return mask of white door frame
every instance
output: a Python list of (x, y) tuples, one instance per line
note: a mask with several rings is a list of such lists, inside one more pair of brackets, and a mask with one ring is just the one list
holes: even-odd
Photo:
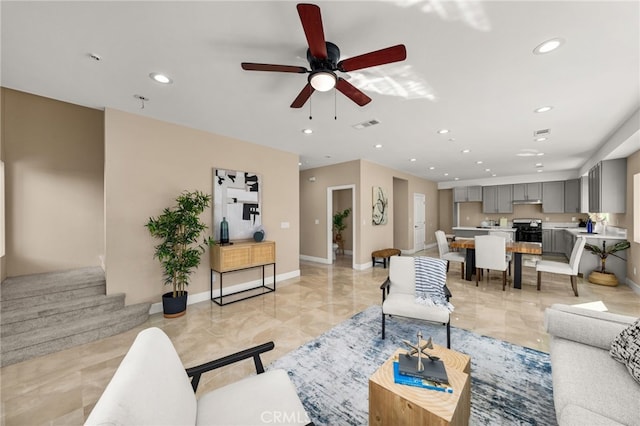
[(356, 189), (355, 184), (345, 185), (327, 187), (327, 262), (331, 265), (333, 257), (333, 237), (332, 227), (333, 219), (333, 191), (348, 189), (351, 189), (352, 195), (351, 230), (352, 228), (352, 268), (354, 268), (355, 270), (356, 260)]
[(416, 239), (417, 220), (416, 219), (417, 205), (416, 200), (419, 199), (423, 206), (424, 212), (424, 218), (423, 233), (426, 233), (426, 198), (425, 194), (417, 193), (413, 193), (413, 200), (414, 204), (413, 208), (414, 212), (413, 216), (413, 222), (414, 226), (413, 230), (414, 248), (413, 246), (414, 253), (425, 249), (426, 234), (422, 236), (422, 247), (418, 247)]

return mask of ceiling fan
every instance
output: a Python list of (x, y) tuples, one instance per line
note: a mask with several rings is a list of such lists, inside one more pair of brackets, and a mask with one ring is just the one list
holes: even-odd
[(307, 54), (310, 70), (300, 66), (278, 65), (242, 62), (241, 66), (245, 70), (296, 73), (309, 73), (308, 82), (292, 103), (290, 108), (301, 108), (315, 91), (328, 91), (335, 88), (360, 106), (368, 104), (371, 100), (368, 96), (344, 79), (336, 75), (336, 71), (347, 72), (404, 60), (406, 59), (406, 48), (402, 44), (367, 53), (340, 61), (340, 51), (337, 45), (325, 40), (320, 9), (317, 5), (304, 3), (296, 5), (307, 40), (308, 45)]

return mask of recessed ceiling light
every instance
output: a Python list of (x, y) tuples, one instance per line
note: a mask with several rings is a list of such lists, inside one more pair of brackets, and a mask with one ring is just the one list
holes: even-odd
[(159, 83), (165, 84), (169, 84), (172, 83), (172, 79), (165, 75), (160, 73), (150, 73), (149, 76), (150, 78)]
[(302, 131), (303, 133), (308, 135), (313, 133), (313, 130), (311, 129), (305, 128), (307, 129), (303, 129)]
[(446, 176), (450, 175), (447, 173), (442, 174), (445, 176)]
[(449, 133), (449, 130), (447, 129), (441, 129), (436, 133), (441, 134), (445, 134)]
[(429, 169), (429, 170), (433, 170), (436, 168), (434, 166), (430, 166)]
[(544, 156), (544, 153), (542, 152), (540, 152), (535, 155), (539, 156)]
[(456, 180), (456, 181), (460, 179), (457, 177), (455, 177), (454, 180)]
[(376, 144), (374, 147), (378, 149), (382, 148), (384, 146), (381, 144)]
[(539, 45), (534, 48), (533, 53), (536, 54), (544, 54), (549, 53), (561, 46), (565, 41), (561, 38), (554, 38), (543, 42)]
[(493, 172), (492, 177), (496, 177), (498, 175), (494, 173)]
[(535, 113), (541, 113), (550, 111), (550, 110), (554, 108), (551, 106), (542, 106), (544, 107), (540, 107), (534, 110)]
[(476, 160), (476, 164), (480, 164), (478, 165), (483, 164), (483, 161), (482, 160), (478, 160), (477, 162)]
[(541, 163), (537, 163), (536, 162), (535, 167), (540, 168), (544, 167), (543, 166), (543, 164)]
[(485, 171), (485, 172), (489, 172), (492, 170), (490, 168), (486, 168)]
[(542, 169), (538, 169), (537, 172), (540, 173), (544, 171)]
[(536, 138), (535, 141), (540, 142), (547, 140), (547, 138), (545, 137), (539, 137), (541, 138)]
[(465, 149), (461, 151), (461, 153), (465, 154), (470, 152), (470, 149)]
[(418, 160), (416, 158), (412, 158), (408, 161), (415, 162)]

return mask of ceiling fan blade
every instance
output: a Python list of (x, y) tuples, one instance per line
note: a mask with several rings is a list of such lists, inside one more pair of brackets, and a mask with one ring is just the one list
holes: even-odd
[(342, 78), (338, 78), (336, 85), (336, 88), (342, 93), (353, 101), (360, 106), (363, 106), (369, 103), (372, 100), (365, 94), (350, 83)]
[(293, 108), (301, 108), (306, 102), (310, 97), (315, 90), (308, 82), (306, 85), (298, 95), (291, 105), (290, 107)]
[(243, 62), (241, 65), (243, 70), (262, 71), (282, 72), (295, 73), (307, 73), (307, 69), (303, 67), (298, 66), (278, 65), (267, 64), (251, 63), (247, 63)]
[(297, 8), (305, 34), (311, 55), (318, 59), (323, 60), (327, 58), (327, 52), (320, 9), (317, 5), (301, 3), (297, 5)]
[(389, 63), (401, 61), (406, 59), (406, 49), (403, 44), (398, 45), (375, 51), (343, 60), (338, 63), (337, 67), (340, 71), (347, 72), (369, 67), (381, 65)]

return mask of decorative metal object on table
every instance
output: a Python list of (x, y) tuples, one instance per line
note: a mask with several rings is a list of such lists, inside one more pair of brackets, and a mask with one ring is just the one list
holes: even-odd
[[(399, 357), (399, 370), (401, 374), (420, 378), (441, 384), (449, 384), (448, 378), (444, 364), (440, 358), (427, 352), (426, 349), (434, 349), (431, 336), (425, 343), (422, 339), (422, 333), (418, 330), (417, 337), (417, 343), (414, 345), (410, 342), (406, 340), (401, 341), (411, 349), (407, 353)], [(423, 358), (429, 361), (423, 362)], [(417, 356), (412, 355), (417, 354)]]

